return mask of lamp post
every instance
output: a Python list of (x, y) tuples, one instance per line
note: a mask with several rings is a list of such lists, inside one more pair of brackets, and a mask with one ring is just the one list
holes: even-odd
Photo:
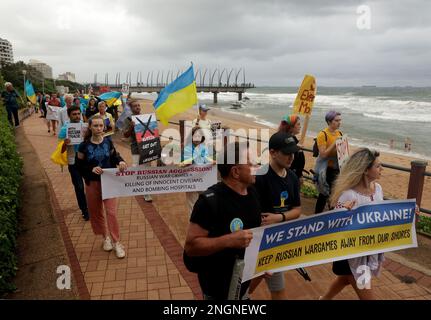
[(25, 104), (27, 103), (26, 88), (26, 79), (25, 79), (27, 71), (26, 70), (22, 70), (24, 84), (23, 88), (24, 94), (24, 98)]

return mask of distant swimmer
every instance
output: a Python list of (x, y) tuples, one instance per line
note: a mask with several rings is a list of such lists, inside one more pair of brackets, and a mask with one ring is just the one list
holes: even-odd
[(411, 150), (411, 141), (409, 137), (408, 136), (405, 140), (405, 150), (406, 152), (410, 152)]

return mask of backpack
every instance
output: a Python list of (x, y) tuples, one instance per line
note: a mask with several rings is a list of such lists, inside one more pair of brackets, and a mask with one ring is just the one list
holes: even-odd
[[(318, 157), (319, 155), (319, 149), (317, 143), (317, 137), (313, 139), (314, 141), (314, 143), (312, 149), (313, 157)], [(327, 134), (324, 130), (320, 131), (323, 132), (325, 136), (325, 141), (326, 141), (328, 140), (327, 135)], [(341, 136), (343, 136), (342, 132), (340, 131), (339, 131)]]
[[(188, 271), (195, 273), (198, 273), (206, 268), (207, 264), (208, 257), (206, 256), (188, 256), (185, 250), (183, 250), (183, 261)], [(207, 190), (202, 194), (206, 196), (205, 197), (213, 214), (217, 213), (217, 208), (216, 193), (212, 190)], [(214, 194), (214, 196), (209, 196), (210, 194)]]

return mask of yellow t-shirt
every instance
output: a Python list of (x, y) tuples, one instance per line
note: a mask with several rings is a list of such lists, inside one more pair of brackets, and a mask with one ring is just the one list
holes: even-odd
[[(337, 138), (342, 136), (342, 133), (338, 130), (337, 130), (333, 133), (330, 132), (328, 128), (323, 129), (325, 130), (320, 131), (318, 135), (317, 136), (317, 143), (318, 147), (325, 145), (327, 149), (328, 148), (337, 140)], [(337, 152), (335, 147), (332, 152), (329, 155), (329, 157), (337, 157)], [(331, 160), (328, 161), (328, 166), (333, 167), (335, 163)], [(326, 136), (325, 138), (325, 134), (326, 132)]]

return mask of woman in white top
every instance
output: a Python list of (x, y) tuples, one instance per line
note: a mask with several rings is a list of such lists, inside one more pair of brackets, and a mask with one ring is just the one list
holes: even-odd
[[(331, 206), (338, 208), (346, 208), (349, 210), (360, 205), (383, 200), (383, 192), (381, 186), (375, 181), (380, 178), (382, 170), (382, 166), (379, 160), (379, 153), (365, 148), (357, 151), (351, 156), (343, 168), (335, 183), (331, 197)], [(382, 264), (384, 260), (383, 254), (376, 254), (346, 260), (336, 261), (333, 264), (333, 272), (338, 276), (332, 283), (327, 293), (319, 299), (326, 300), (331, 299), (341, 292), (345, 286), (350, 285), (354, 288), (358, 296), (362, 300), (373, 300), (375, 297), (371, 284), (371, 277), (364, 277), (364, 267), (359, 268), (359, 266), (367, 266), (369, 271), (370, 276), (378, 276), (381, 271)], [(362, 283), (364, 279), (368, 283)], [(361, 289), (358, 286), (358, 281), (360, 284)]]

